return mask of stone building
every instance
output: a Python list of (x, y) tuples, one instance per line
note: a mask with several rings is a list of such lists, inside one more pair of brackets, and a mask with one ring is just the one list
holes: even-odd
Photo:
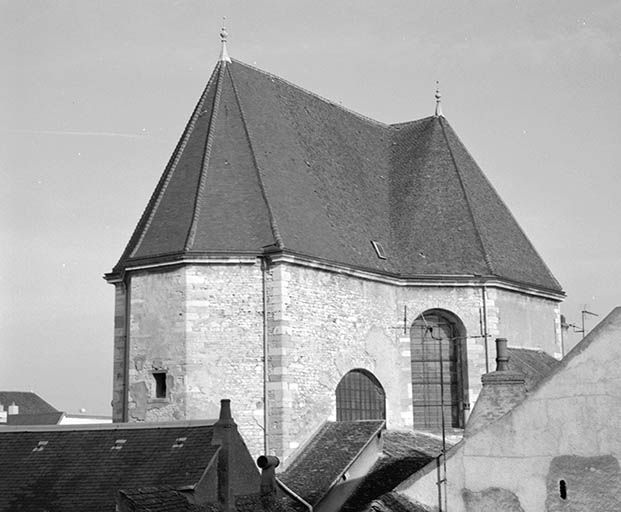
[(215, 397), (231, 396), (241, 431), (254, 455), (265, 449), (285, 459), (327, 419), (386, 419), (389, 428), (438, 429), (443, 407), (451, 427), (462, 428), (480, 389), (480, 376), (488, 370), (488, 340), (501, 333), (520, 345), (560, 354), (559, 304), (564, 292), (442, 114), (437, 100), (436, 115), (419, 120), (389, 125), (359, 115), (273, 75), (229, 58), (223, 41), (223, 51), (170, 160), (120, 260), (105, 278), (116, 287), (113, 411), (114, 421), (152, 421), (214, 417), (219, 407)]

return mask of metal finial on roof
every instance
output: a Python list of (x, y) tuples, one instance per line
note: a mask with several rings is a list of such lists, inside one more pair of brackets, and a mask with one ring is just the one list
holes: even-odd
[(226, 29), (225, 24), (226, 17), (223, 17), (223, 21), (222, 26), (220, 33), (221, 43), (221, 51), (219, 61), (232, 62), (228, 54), (226, 45), (228, 37), (228, 33)]
[(439, 89), (439, 81), (436, 81), (436, 86), (435, 97), (436, 101), (435, 112), (435, 117), (443, 116), (442, 112), (441, 101), (441, 95)]

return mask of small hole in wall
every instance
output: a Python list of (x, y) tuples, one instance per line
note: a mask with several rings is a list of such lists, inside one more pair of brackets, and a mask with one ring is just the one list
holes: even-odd
[(560, 480), (559, 483), (559, 494), (561, 499), (566, 500), (567, 498), (567, 488), (565, 480)]
[(166, 372), (157, 372), (152, 374), (155, 380), (155, 398), (166, 398), (167, 394), (166, 379)]

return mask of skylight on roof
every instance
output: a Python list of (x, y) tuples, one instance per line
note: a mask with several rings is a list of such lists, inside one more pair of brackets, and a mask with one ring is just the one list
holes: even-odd
[(387, 259), (383, 246), (378, 242), (371, 239), (371, 243), (379, 259)]
[(111, 450), (119, 450), (123, 448), (123, 445), (128, 441), (125, 439), (118, 439), (114, 441), (116, 442), (115, 443), (111, 448)]
[(48, 441), (39, 441), (37, 445), (32, 451), (34, 452), (38, 452), (43, 451), (45, 447), (48, 443)]

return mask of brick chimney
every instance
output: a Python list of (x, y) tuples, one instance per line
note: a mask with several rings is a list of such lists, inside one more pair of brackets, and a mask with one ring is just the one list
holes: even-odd
[(278, 458), (279, 457), (262, 455), (257, 460), (257, 466), (262, 469), (260, 489), (261, 502), (264, 509), (271, 510), (274, 506), (276, 502), (277, 491), (275, 471), (280, 462)]
[(4, 407), (1, 403), (0, 405), (0, 424), (3, 423), (7, 423), (7, 413), (4, 409)]
[(524, 376), (520, 373), (509, 369), (509, 354), (507, 348), (507, 339), (497, 337), (496, 342), (496, 371), (482, 375), (482, 389), (466, 425), (465, 435), (469, 436), (504, 415), (524, 400), (526, 393)]
[(232, 437), (237, 428), (231, 414), (230, 399), (222, 399), (219, 419), (214, 425), (213, 443), (221, 445), (219, 453), (218, 464), (218, 500), (224, 512), (233, 512), (235, 509), (231, 469), (233, 467), (232, 460)]
[(8, 406), (8, 415), (18, 415), (19, 413), (19, 407), (14, 403), (16, 402), (12, 402), (12, 404)]

